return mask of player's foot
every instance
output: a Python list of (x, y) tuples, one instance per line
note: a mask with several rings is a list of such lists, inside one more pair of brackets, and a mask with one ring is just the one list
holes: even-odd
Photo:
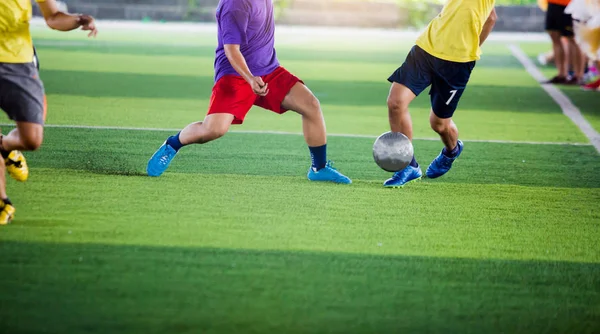
[(15, 212), (16, 210), (12, 204), (6, 204), (4, 201), (0, 200), (0, 225), (6, 225), (10, 223), (14, 217)]
[(447, 173), (451, 168), (453, 163), (460, 155), (464, 147), (463, 143), (459, 139), (457, 143), (458, 149), (457, 154), (452, 158), (448, 157), (443, 154), (444, 150), (435, 158), (426, 170), (426, 174), (428, 178), (436, 178), (441, 176)]
[(590, 83), (586, 85), (582, 86), (582, 89), (588, 91), (592, 91), (600, 89), (600, 77), (597, 81)]
[(571, 76), (567, 81), (566, 84), (569, 85), (583, 85), (584, 83), (583, 79), (578, 78), (580, 77), (575, 76)]
[(168, 167), (170, 163), (177, 153), (174, 149), (165, 142), (164, 142), (162, 146), (155, 152), (148, 162), (147, 169), (147, 175), (155, 177), (162, 175), (163, 173)]
[(414, 167), (409, 165), (404, 169), (395, 173), (392, 177), (384, 182), (384, 187), (393, 188), (398, 188), (403, 186), (410, 182), (416, 181), (422, 178), (423, 174), (420, 167)]
[(566, 77), (560, 76), (556, 76), (550, 79), (542, 83), (551, 84), (566, 84), (567, 82), (568, 81)]
[(590, 69), (584, 76), (584, 84), (588, 84), (593, 83), (600, 79), (600, 76), (594, 71)]
[(28, 179), (29, 172), (28, 167), (26, 160), (24, 156), (21, 152), (17, 150), (13, 150), (5, 160), (6, 169), (9, 175), (14, 179), (18, 181), (23, 182)]
[(307, 176), (310, 181), (320, 181), (337, 183), (344, 184), (350, 184), (352, 183), (351, 179), (341, 173), (335, 169), (330, 161), (328, 161), (325, 167), (317, 171), (313, 168), (310, 168)]

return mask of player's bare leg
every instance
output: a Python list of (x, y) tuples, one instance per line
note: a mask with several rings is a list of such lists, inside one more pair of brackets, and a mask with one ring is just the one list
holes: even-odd
[(8, 135), (4, 136), (2, 140), (2, 145), (5, 150), (10, 151), (16, 150), (27, 151), (33, 151), (39, 148), (43, 141), (43, 126), (40, 124), (28, 122), (16, 122), (17, 127), (11, 131)]
[(214, 114), (207, 115), (204, 121), (190, 124), (181, 131), (179, 135), (179, 139), (182, 145), (194, 144), (203, 144), (221, 137), (227, 133), (234, 118), (234, 115), (223, 113), (216, 113)]
[(293, 110), (302, 116), (303, 133), (307, 144), (309, 147), (313, 147), (325, 145), (327, 141), (326, 132), (326, 127), (319, 101), (307, 87), (300, 83), (296, 83), (287, 95), (281, 105), (286, 109)]
[(390, 124), (390, 130), (393, 132), (400, 132), (412, 140), (413, 135), (412, 122), (411, 116), (409, 112), (409, 105), (417, 96), (407, 87), (401, 84), (393, 82), (387, 100), (389, 122)]
[(10, 176), (19, 181), (23, 182), (28, 179), (29, 171), (25, 158), (20, 151), (32, 151), (38, 149), (41, 145), (43, 141), (43, 125), (30, 122), (16, 122), (17, 127), (11, 131), (8, 135), (1, 137), (0, 144), (0, 152), (4, 159), (7, 170)]
[(431, 128), (439, 135), (447, 150), (450, 151), (454, 149), (457, 145), (458, 139), (458, 130), (455, 124), (451, 118), (440, 118), (431, 111), (429, 120)]
[(581, 50), (574, 37), (568, 37), (568, 57), (572, 66), (574, 73), (574, 77), (568, 83), (575, 84), (581, 84), (585, 73), (586, 61), (586, 56)]
[(566, 83), (568, 73), (567, 50), (565, 50), (565, 45), (562, 41), (561, 34), (559, 31), (548, 31), (549, 35), (552, 41), (553, 50), (555, 59), (555, 64), (558, 71), (558, 75), (548, 81), (548, 83), (559, 84)]
[(307, 176), (310, 181), (322, 181), (347, 184), (351, 183), (350, 179), (333, 168), (327, 160), (327, 156), (326, 149), (327, 145), (326, 127), (319, 101), (309, 89), (304, 84), (297, 82), (290, 90), (282, 102), (282, 107), (296, 112), (302, 116), (302, 124), (304, 137), (310, 152), (312, 161), (312, 165)]
[[(409, 106), (416, 96), (409, 88), (401, 84), (393, 82), (387, 100), (389, 122), (391, 132), (399, 132), (405, 135), (412, 141), (413, 136), (412, 121), (409, 111)], [(395, 188), (402, 187), (409, 182), (417, 180), (422, 177), (422, 173), (414, 156), (409, 166), (402, 170), (397, 172), (389, 179), (384, 182), (384, 187)]]

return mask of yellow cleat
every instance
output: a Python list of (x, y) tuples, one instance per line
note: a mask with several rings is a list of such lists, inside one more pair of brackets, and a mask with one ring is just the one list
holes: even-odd
[(28, 178), (29, 172), (27, 163), (25, 158), (23, 154), (19, 151), (13, 150), (5, 160), (5, 163), (8, 174), (14, 179), (21, 182), (25, 182)]
[(10, 204), (6, 204), (3, 202), (1, 202), (2, 207), (2, 211), (0, 211), (0, 225), (6, 225), (10, 223), (14, 217), (16, 211), (15, 207)]

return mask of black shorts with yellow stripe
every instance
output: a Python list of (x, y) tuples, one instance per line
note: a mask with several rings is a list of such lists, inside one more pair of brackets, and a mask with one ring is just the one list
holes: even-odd
[(547, 9), (546, 16), (545, 29), (548, 31), (556, 31), (560, 32), (561, 36), (568, 37), (574, 37), (573, 20), (571, 15), (565, 13), (566, 6), (559, 5), (557, 4), (549, 3)]

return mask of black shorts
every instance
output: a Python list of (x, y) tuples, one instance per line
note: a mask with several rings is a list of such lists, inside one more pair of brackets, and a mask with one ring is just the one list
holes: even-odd
[(566, 6), (549, 3), (547, 9), (546, 16), (545, 29), (548, 31), (560, 31), (561, 36), (568, 37), (574, 37), (573, 22), (572, 15), (565, 13)]
[(461, 63), (443, 60), (431, 55), (419, 47), (415, 45), (410, 51), (403, 65), (394, 72), (387, 81), (399, 83), (407, 87), (417, 96), (431, 84), (430, 95), (432, 109), (435, 115), (441, 118), (448, 118), (452, 117), (458, 105), (460, 99), (470, 78), (471, 73), (475, 66), (475, 61)]
[(38, 71), (35, 64), (31, 63), (0, 63), (0, 107), (12, 120), (20, 122), (30, 122), (40, 124), (44, 124), (46, 106), (45, 101), (44, 87), (39, 77)]

